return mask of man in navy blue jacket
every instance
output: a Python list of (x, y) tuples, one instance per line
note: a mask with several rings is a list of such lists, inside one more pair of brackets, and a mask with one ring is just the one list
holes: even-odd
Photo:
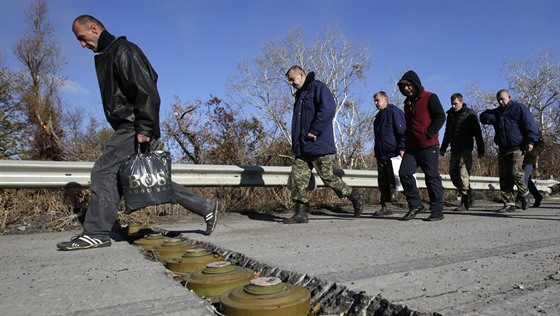
[(392, 190), (395, 186), (395, 178), (391, 158), (404, 155), (405, 146), (404, 141), (404, 134), (406, 126), (404, 114), (403, 110), (388, 102), (388, 96), (384, 91), (380, 91), (374, 94), (374, 99), (377, 109), (379, 110), (374, 119), (374, 132), (375, 138), (374, 151), (377, 162), (378, 184), (381, 195), (380, 199), (381, 209), (375, 212), (373, 216), (380, 216), (393, 214), (390, 208), (392, 200)]
[(362, 195), (350, 187), (339, 177), (334, 174), (332, 164), (336, 148), (334, 142), (334, 133), (332, 124), (336, 109), (336, 105), (332, 93), (324, 83), (315, 79), (314, 71), (306, 74), (300, 66), (293, 66), (286, 73), (289, 84), (296, 89), (292, 121), (292, 152), (295, 157), (290, 178), (290, 186), (292, 198), (295, 204), (295, 215), (290, 218), (284, 219), (285, 224), (308, 223), (309, 202), (306, 191), (312, 175), (313, 167), (326, 186), (331, 187), (339, 197), (347, 197), (352, 201), (355, 217), (361, 216), (363, 205)]
[(493, 109), (489, 109), (480, 114), (480, 123), (488, 125), (493, 125), (495, 130), (494, 142), (498, 145), (499, 152), (498, 157), (498, 163), (500, 186), (504, 206), (497, 212), (510, 212), (515, 211), (515, 200), (513, 186), (517, 186), (519, 199), (523, 210), (527, 209), (528, 205), (528, 198), (527, 200), (528, 189), (524, 179), (524, 172), (522, 166), (524, 158), (526, 152), (531, 152), (535, 143), (539, 140), (539, 136), (534, 117), (526, 106), (518, 102), (511, 100), (508, 90), (502, 89), (497, 94), (498, 107)]

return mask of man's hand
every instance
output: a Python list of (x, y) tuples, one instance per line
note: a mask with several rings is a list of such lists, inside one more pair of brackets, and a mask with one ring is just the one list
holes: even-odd
[(314, 140), (315, 142), (317, 138), (318, 137), (310, 132), (308, 132), (307, 137), (310, 140), (314, 142)]
[(528, 144), (527, 149), (528, 152), (532, 151), (534, 147), (533, 144)]
[(138, 134), (136, 135), (137, 141), (137, 142), (141, 144), (141, 143), (145, 143), (150, 142), (150, 137), (142, 134)]

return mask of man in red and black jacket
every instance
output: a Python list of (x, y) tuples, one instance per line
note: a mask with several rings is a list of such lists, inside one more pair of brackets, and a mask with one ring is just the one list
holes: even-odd
[(445, 113), (437, 95), (425, 90), (418, 76), (414, 71), (410, 70), (405, 73), (397, 84), (401, 93), (405, 96), (404, 106), (406, 125), (405, 136), (405, 151), (399, 172), (400, 177), (409, 208), (409, 212), (401, 220), (409, 220), (413, 218), (424, 209), (414, 175), (419, 165), (425, 175), (425, 180), (429, 195), (431, 215), (425, 221), (438, 221), (443, 219), (443, 188), (438, 169), (439, 151), (439, 132), (445, 121)]

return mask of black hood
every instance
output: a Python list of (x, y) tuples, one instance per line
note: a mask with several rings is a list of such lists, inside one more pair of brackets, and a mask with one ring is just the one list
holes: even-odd
[(422, 85), (419, 77), (414, 71), (410, 70), (409, 69), (402, 77), (397, 84), (399, 87), (399, 89), (401, 89), (401, 85), (409, 82), (413, 84), (416, 88), (416, 95), (420, 94)]

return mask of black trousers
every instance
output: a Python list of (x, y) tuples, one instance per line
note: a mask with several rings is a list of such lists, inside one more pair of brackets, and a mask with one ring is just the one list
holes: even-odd
[(425, 175), (425, 181), (429, 196), (431, 213), (435, 215), (441, 215), (443, 212), (443, 188), (441, 178), (438, 170), (439, 146), (434, 146), (429, 148), (417, 149), (406, 149), (399, 171), (399, 176), (402, 184), (409, 208), (421, 207), (422, 203), (416, 183), (416, 180), (413, 175), (419, 166)]
[(392, 191), (395, 187), (395, 177), (393, 169), (391, 160), (383, 160), (377, 159), (378, 185), (380, 193), (380, 204), (383, 206), (387, 206), (387, 203), (392, 203)]
[[(104, 152), (94, 164), (91, 175), (91, 200), (85, 218), (83, 225), (83, 234), (89, 235), (93, 237), (107, 237), (109, 234), (116, 220), (120, 201), (122, 197), (122, 189), (119, 184), (118, 177), (119, 167), (126, 157), (135, 152), (135, 142), (136, 134), (134, 130), (119, 129), (112, 134), (106, 145)], [(174, 202), (203, 217), (212, 211), (213, 201), (200, 196), (186, 188), (176, 183), (173, 183), (174, 195)], [(152, 142), (152, 148), (157, 147), (158, 140)]]

